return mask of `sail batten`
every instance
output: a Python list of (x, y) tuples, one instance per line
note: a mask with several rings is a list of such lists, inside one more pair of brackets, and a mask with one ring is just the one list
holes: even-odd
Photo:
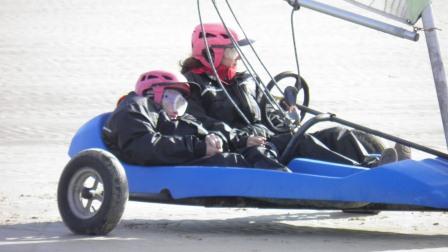
[(418, 20), (421, 16), (421, 14), (426, 7), (430, 4), (431, 0), (344, 0), (353, 4), (384, 16), (401, 22), (410, 25), (414, 25)]

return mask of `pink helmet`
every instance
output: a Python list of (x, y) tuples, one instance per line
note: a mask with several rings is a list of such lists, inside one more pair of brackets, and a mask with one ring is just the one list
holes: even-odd
[[(204, 30), (208, 45), (212, 53), (213, 63), (215, 67), (219, 66), (223, 57), (225, 48), (233, 48), (232, 40), (230, 38), (224, 26), (220, 23), (211, 23), (209, 24), (203, 24)], [(205, 50), (205, 43), (203, 37), (202, 27), (199, 23), (195, 28), (192, 35), (192, 56), (201, 62), (204, 66), (211, 67), (208, 61)], [(234, 40), (241, 46), (247, 45), (255, 41), (249, 39), (245, 39), (239, 40), (237, 33), (233, 30), (229, 28), (230, 33)]]
[(190, 86), (187, 80), (181, 75), (176, 75), (167, 71), (159, 70), (154, 71), (150, 71), (142, 74), (137, 81), (135, 88), (135, 92), (139, 95), (143, 96), (146, 90), (151, 89), (154, 95), (154, 103), (161, 104), (163, 94), (165, 89), (175, 89), (179, 91), (188, 96), (190, 93)]

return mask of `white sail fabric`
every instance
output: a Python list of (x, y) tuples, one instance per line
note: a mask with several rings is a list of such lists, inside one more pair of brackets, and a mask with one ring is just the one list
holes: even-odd
[(412, 25), (416, 23), (420, 17), (423, 10), (430, 4), (431, 0), (344, 0), (346, 1), (374, 12), (379, 13), (379, 14), (396, 20), (407, 24)]

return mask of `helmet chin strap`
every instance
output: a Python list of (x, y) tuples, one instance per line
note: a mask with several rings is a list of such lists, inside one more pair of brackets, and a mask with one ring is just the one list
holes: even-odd
[[(236, 76), (236, 72), (237, 68), (236, 64), (232, 66), (229, 67), (222, 64), (216, 68), (219, 78), (224, 84), (229, 85), (231, 80)], [(214, 74), (213, 70), (209, 67), (203, 66), (203, 67), (196, 69), (192, 70), (193, 73), (198, 74), (207, 74), (214, 80), (218, 81), (218, 79)]]
[(225, 81), (226, 83), (227, 84), (231, 84), (229, 83), (236, 75), (236, 71), (237, 69), (236, 64), (230, 67), (222, 64), (220, 64), (217, 68), (217, 72), (220, 79)]

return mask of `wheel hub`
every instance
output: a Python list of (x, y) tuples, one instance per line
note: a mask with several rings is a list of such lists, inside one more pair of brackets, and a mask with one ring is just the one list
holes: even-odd
[(93, 169), (89, 167), (83, 167), (76, 172), (71, 179), (69, 185), (67, 195), (69, 206), (76, 217), (83, 219), (87, 219), (95, 216), (101, 207), (103, 202), (104, 194), (104, 188), (102, 179), (98, 172)]

